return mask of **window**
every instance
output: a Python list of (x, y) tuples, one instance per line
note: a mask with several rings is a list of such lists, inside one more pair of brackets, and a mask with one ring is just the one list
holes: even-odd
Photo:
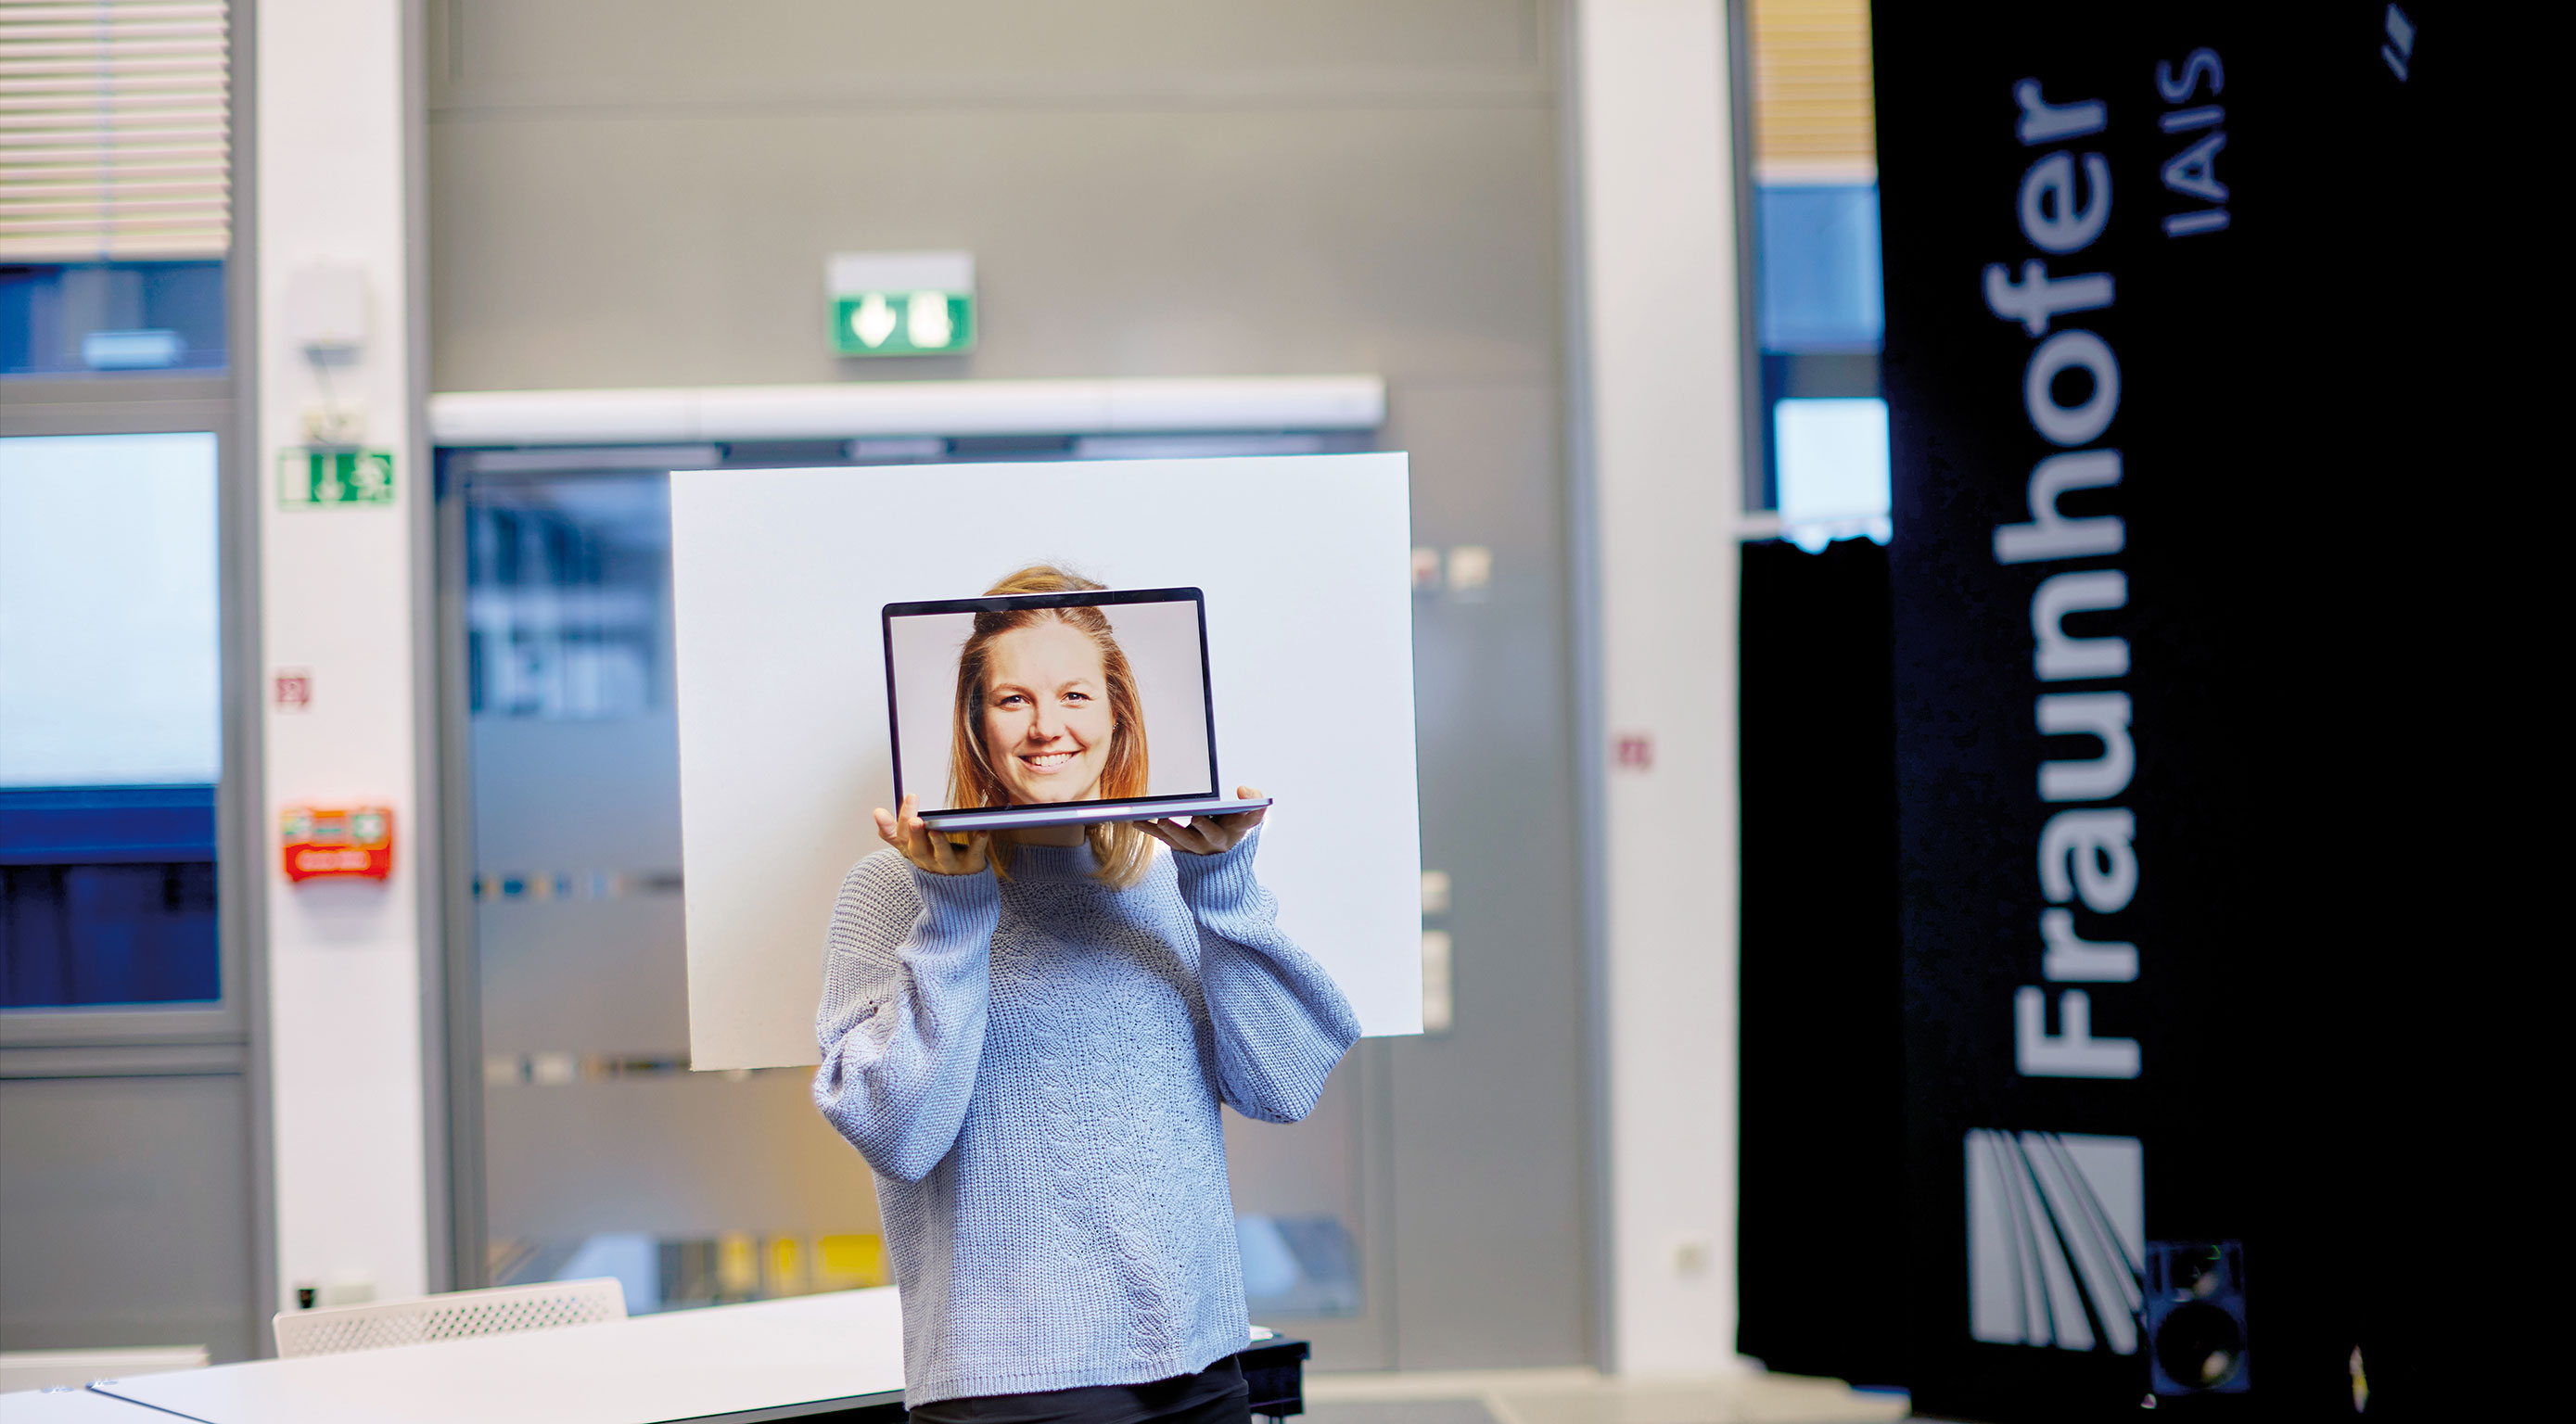
[(223, 0), (0, 0), (0, 1045), (9, 1056), (0, 1109), (10, 1128), (0, 1214), (12, 1266), (0, 1274), (0, 1315), (20, 1342), (168, 1339), (175, 1320), (219, 1362), (253, 1357), (277, 1297), (258, 1238), (256, 1019), (245, 990), (265, 844), (241, 757), (255, 726), (244, 674), (258, 583), (244, 546), (251, 481), (229, 362), (244, 266), (230, 261), (231, 12)]
[(226, 362), (223, 261), (230, 246), (228, 16), (224, 0), (45, 2), (0, 6), (0, 90), (10, 95), (0, 129), (0, 376), (220, 369)]
[(89, 375), (124, 372), (221, 370), (226, 364), (224, 262), (192, 261), (0, 265), (0, 375)]
[(222, 740), (217, 440), (211, 433), (0, 438), (0, 1008), (211, 1001), (220, 997), (215, 859)]
[(1749, 507), (1778, 511), (1783, 536), (1814, 552), (1836, 537), (1890, 537), (1886, 409), (1878, 386), (1883, 317), (1868, 5), (1865, 0), (1740, 0), (1749, 41), (1750, 105), (1739, 111), (1752, 130), (1752, 286), (1759, 348), (1760, 480), (1746, 482)]

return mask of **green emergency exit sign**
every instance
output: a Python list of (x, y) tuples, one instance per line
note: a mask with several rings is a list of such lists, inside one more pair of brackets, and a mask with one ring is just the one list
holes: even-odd
[(292, 448), (280, 451), (278, 496), (281, 509), (390, 504), (393, 499), (393, 456), (391, 451), (323, 448)]
[(826, 266), (832, 349), (843, 356), (908, 356), (961, 353), (974, 349), (977, 325), (972, 254), (964, 252), (836, 253)]

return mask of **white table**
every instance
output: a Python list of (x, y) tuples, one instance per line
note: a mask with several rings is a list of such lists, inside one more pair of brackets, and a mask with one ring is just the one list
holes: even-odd
[(170, 1416), (136, 1404), (77, 1388), (53, 1388), (0, 1394), (0, 1424), (169, 1424)]
[[(899, 1402), (903, 1379), (899, 1294), (891, 1287), (665, 1313), (602, 1323), (288, 1360), (259, 1361), (92, 1384), (92, 1392), (211, 1424), (455, 1424), (654, 1424), (684, 1420), (773, 1421), (835, 1408)], [(111, 1417), (31, 1414), (33, 1420)]]

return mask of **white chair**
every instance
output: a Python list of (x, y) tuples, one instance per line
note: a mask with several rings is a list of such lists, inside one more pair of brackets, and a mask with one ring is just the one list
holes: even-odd
[(282, 1312), (273, 1319), (280, 1358), (358, 1351), (446, 1339), (507, 1333), (624, 1319), (627, 1314), (621, 1281), (611, 1277), (441, 1294), (411, 1299)]

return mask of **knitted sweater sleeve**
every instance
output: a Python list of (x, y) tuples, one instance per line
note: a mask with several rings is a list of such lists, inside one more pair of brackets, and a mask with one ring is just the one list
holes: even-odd
[(1327, 971), (1276, 927), (1277, 902), (1252, 873), (1257, 832), (1223, 854), (1204, 856), (1173, 852), (1181, 893), (1199, 929), (1201, 986), (1212, 1022), (1222, 1098), (1246, 1116), (1270, 1122), (1295, 1122), (1312, 1112), (1329, 1073), (1359, 1036), (1357, 1017)]
[(906, 1182), (920, 1180), (947, 1155), (959, 1133), (977, 1075), (988, 1019), (990, 942), (999, 918), (998, 888), (991, 871), (958, 877), (919, 871), (889, 852), (854, 866), (842, 885), (831, 924), (817, 1034), (822, 1060), (812, 1091), (823, 1114), (881, 1175)]

